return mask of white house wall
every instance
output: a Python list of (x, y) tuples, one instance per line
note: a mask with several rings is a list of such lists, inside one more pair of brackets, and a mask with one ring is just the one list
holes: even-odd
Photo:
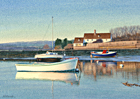
[(95, 41), (97, 40), (95, 39), (85, 39), (84, 38), (85, 42), (90, 43), (94, 42)]
[(112, 40), (110, 39), (102, 39), (104, 43), (105, 42), (110, 42)]
[[(85, 39), (85, 42), (90, 43), (91, 43), (97, 40), (98, 39)], [(102, 39), (104, 43), (105, 42), (110, 42), (112, 40), (110, 39)]]
[(74, 43), (73, 46), (83, 46), (83, 43)]

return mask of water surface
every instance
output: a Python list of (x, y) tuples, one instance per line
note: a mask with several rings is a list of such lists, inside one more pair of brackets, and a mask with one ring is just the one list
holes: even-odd
[[(131, 99), (133, 98), (138, 99), (140, 96), (139, 91), (140, 93), (140, 87), (138, 86), (131, 86), (131, 87), (123, 85), (122, 83), (127, 82), (131, 84), (136, 84), (140, 85), (140, 65), (139, 61), (140, 57), (138, 56), (121, 56), (114, 58), (92, 58), (92, 59), (88, 56), (78, 56), (80, 60), (79, 64), (79, 68), (80, 72), (79, 73), (69, 72), (17, 72), (16, 69), (15, 64), (17, 63), (21, 63), (21, 61), (1, 61), (0, 64), (0, 98), (4, 98), (11, 99), (9, 98), (26, 99), (79, 99), (99, 99), (103, 98), (112, 99), (124, 98)], [(119, 65), (123, 63), (123, 68)], [(29, 63), (24, 61), (23, 61), (23, 63)]]

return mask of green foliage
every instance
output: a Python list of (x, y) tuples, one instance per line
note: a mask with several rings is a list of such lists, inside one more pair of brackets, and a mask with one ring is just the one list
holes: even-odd
[(67, 39), (66, 37), (63, 41), (62, 46), (63, 49), (67, 44), (68, 42), (67, 43)]
[(72, 44), (72, 41), (68, 41), (68, 44)]
[(66, 37), (64, 40), (62, 40), (58, 38), (57, 38), (55, 42), (55, 46), (59, 46), (58, 45), (62, 47), (63, 48), (68, 44), (72, 44), (72, 40), (69, 41), (69, 39), (68, 41)]
[(58, 38), (57, 38), (55, 42), (55, 46), (62, 45), (62, 40)]
[(87, 43), (87, 42), (85, 42), (84, 44), (86, 47)]

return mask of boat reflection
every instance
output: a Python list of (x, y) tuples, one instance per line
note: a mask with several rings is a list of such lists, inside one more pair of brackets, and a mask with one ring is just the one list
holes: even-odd
[(78, 74), (77, 73), (69, 72), (17, 72), (15, 79), (24, 79), (28, 80), (26, 79), (30, 80), (34, 79), (32, 80), (44, 80), (57, 81), (61, 81), (66, 83), (70, 83), (72, 86), (74, 84), (79, 85), (79, 81)]
[(93, 75), (94, 76), (94, 80), (96, 80), (96, 76), (99, 75), (111, 75), (115, 72), (113, 71), (116, 71), (117, 66), (117, 62), (112, 61), (108, 61), (107, 63), (107, 61), (103, 61), (95, 60), (94, 61), (92, 60), (89, 62), (85, 62), (81, 61), (79, 64), (78, 70), (79, 69), (82, 73), (83, 71), (84, 75), (91, 75), (92, 76)]
[(96, 80), (98, 79), (95, 77), (108, 77), (115, 74), (116, 76), (119, 72), (119, 76), (121, 73), (122, 77), (122, 78), (129, 79), (133, 77), (133, 79), (137, 79), (137, 82), (140, 78), (139, 79), (140, 71), (140, 62), (122, 62), (110, 61), (93, 60), (89, 61), (80, 61), (79, 66), (78, 68), (84, 75), (93, 76), (95, 81)]

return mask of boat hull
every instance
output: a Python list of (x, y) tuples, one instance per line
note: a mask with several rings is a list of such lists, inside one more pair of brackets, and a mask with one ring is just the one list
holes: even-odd
[(37, 62), (28, 64), (15, 64), (16, 66), (17, 71), (35, 71), (39, 72), (40, 70), (40, 72), (55, 71), (68, 71), (75, 70), (77, 65), (78, 59), (67, 59), (69, 60), (65, 60), (61, 62), (50, 63), (46, 63), (42, 62), (44, 63), (39, 62), (41, 63)]
[(37, 62), (60, 62), (63, 57), (63, 55), (56, 55), (42, 54), (38, 54), (36, 55), (35, 56), (36, 60), (37, 58)]
[(105, 54), (99, 53), (91, 53), (91, 57), (96, 57), (94, 58), (103, 57), (115, 57), (117, 53), (115, 52), (111, 52), (107, 53), (103, 53)]
[(37, 62), (60, 62), (62, 58), (37, 58)]

